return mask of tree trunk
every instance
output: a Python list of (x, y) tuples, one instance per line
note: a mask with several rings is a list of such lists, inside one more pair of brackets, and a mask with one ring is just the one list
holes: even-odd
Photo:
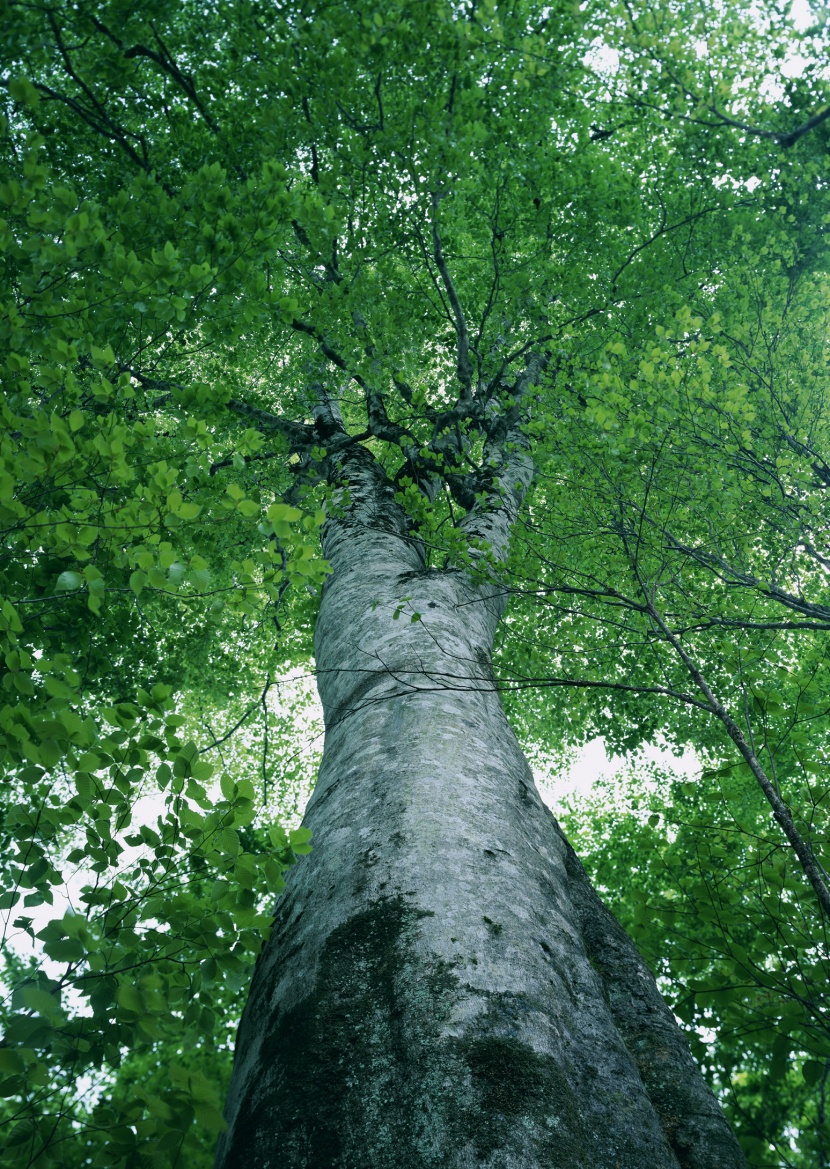
[(740, 1169), (743, 1158), (644, 962), (598, 898), (538, 792), (493, 685), (489, 659), (501, 606), (490, 588), (474, 586), (464, 574), (427, 570), (386, 483), (366, 452), (351, 454), (350, 505), (344, 519), (327, 524), (323, 549), (334, 568), (322, 604), (314, 642), (327, 730), (322, 767), (304, 822), (313, 830), (314, 851), (291, 871), (269, 942), (260, 959), (238, 1036), (235, 1068), (216, 1165), (228, 1169), (446, 1169), (477, 1166), (505, 1169)]

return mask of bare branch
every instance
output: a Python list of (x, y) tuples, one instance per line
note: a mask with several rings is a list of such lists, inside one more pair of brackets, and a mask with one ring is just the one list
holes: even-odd
[(772, 140), (776, 142), (785, 149), (789, 148), (802, 137), (813, 129), (824, 123), (830, 116), (830, 105), (812, 117), (805, 123), (788, 132), (761, 129), (733, 118), (725, 114), (713, 103), (706, 103), (706, 107), (719, 119), (722, 124), (741, 130), (754, 136)]

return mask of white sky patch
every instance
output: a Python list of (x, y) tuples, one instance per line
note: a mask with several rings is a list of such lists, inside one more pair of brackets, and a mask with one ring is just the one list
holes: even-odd
[(795, 54), (785, 60), (781, 67), (781, 72), (785, 77), (794, 78), (801, 76), (809, 63), (809, 59), (802, 54)]
[(620, 58), (619, 52), (603, 42), (601, 38), (596, 38), (592, 43), (591, 47), (583, 58), (583, 65), (606, 77), (611, 77), (618, 71)]
[(664, 745), (647, 745), (643, 750), (628, 756), (609, 756), (603, 738), (596, 738), (586, 744), (569, 768), (560, 772), (535, 772), (535, 777), (542, 799), (554, 810), (569, 797), (590, 795), (598, 779), (629, 771), (638, 765), (644, 763), (655, 764), (663, 770), (674, 774), (678, 779), (691, 780), (700, 774), (702, 763), (692, 748), (688, 748), (680, 757)]
[(790, 12), (793, 23), (797, 31), (803, 31), (815, 23), (816, 17), (810, 5), (807, 0), (794, 0)]
[(760, 96), (771, 103), (780, 102), (784, 97), (785, 92), (783, 86), (779, 80), (771, 76), (767, 76), (761, 84), (758, 91)]
[(745, 189), (751, 194), (763, 181), (756, 176), (752, 176), (746, 180), (738, 180), (728, 172), (713, 179), (713, 185), (719, 188), (724, 186), (729, 183), (733, 190)]

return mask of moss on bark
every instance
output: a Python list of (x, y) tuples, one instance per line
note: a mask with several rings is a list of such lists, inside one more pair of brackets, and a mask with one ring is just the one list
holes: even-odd
[(234, 1123), (233, 1165), (280, 1166), (284, 1169), (444, 1169), (461, 1164), (498, 1167), (533, 1163), (555, 1169), (573, 1169), (584, 1164), (578, 1106), (558, 1062), (507, 1034), (487, 1033), (506, 1028), (516, 1003), (502, 1004), (498, 995), (483, 1003), (474, 1038), (452, 1026), (453, 1007), (468, 991), (451, 965), (436, 959), (427, 967), (412, 960), (412, 945), (420, 919), (432, 915), (395, 897), (381, 901), (333, 931), (326, 943), (314, 984), (301, 1002), (269, 1020), (260, 1055), (261, 1078), (252, 1081)]

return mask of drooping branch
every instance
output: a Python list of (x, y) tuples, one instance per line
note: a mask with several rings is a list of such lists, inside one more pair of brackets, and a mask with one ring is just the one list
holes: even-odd
[(764, 582), (750, 573), (742, 572), (726, 561), (723, 557), (698, 548), (690, 547), (679, 540), (667, 529), (663, 529), (663, 535), (672, 548), (705, 567), (716, 572), (723, 580), (762, 592), (766, 597), (807, 618), (820, 622), (830, 622), (830, 607), (810, 602), (785, 590), (777, 585)]
[[(47, 18), (67, 75), (74, 81), (89, 102), (90, 109), (85, 108), (80, 102), (41, 83), (34, 83), (37, 89), (54, 99), (62, 102), (72, 109), (95, 131), (110, 140), (118, 143), (138, 166), (149, 174), (151, 170), (146, 142), (142, 135), (127, 131), (114, 122), (92, 90), (76, 71), (62, 36), (61, 30), (53, 13), (47, 9)], [(132, 138), (140, 143), (142, 152), (140, 157), (128, 139)]]
[[(38, 91), (53, 100), (58, 101), (70, 108), (93, 130), (110, 141), (118, 144), (139, 168), (147, 173), (151, 170), (148, 158), (148, 153), (145, 140), (141, 135), (133, 134), (114, 123), (98, 102), (94, 111), (87, 110), (79, 101), (38, 81), (32, 83)], [(129, 141), (128, 137), (133, 137), (141, 144), (142, 156), (138, 153)]]
[[(454, 692), (474, 691), (478, 693), (490, 692), (506, 694), (528, 690), (558, 689), (577, 690), (593, 690), (622, 693), (628, 695), (645, 695), (670, 698), (680, 703), (711, 713), (708, 703), (690, 694), (667, 687), (631, 684), (614, 681), (555, 675), (529, 676), (514, 673), (509, 677), (494, 678), (488, 673), (464, 674), (412, 666), (406, 670), (395, 670), (378, 658), (379, 666), (347, 670), (316, 670), (316, 677), (326, 673), (351, 673), (368, 678), (382, 675), (393, 678), (402, 688), (399, 693)], [(381, 697), (371, 699), (372, 703), (379, 701), (385, 702), (398, 695), (386, 693)], [(476, 660), (469, 663), (472, 667), (481, 664)], [(355, 713), (358, 708), (350, 708), (349, 713)]]
[(97, 28), (122, 51), (126, 59), (143, 57), (152, 61), (169, 77), (176, 83), (201, 114), (211, 131), (216, 132), (219, 128), (197, 93), (192, 75), (183, 73), (158, 32), (154, 24), (150, 21), (150, 28), (158, 46), (156, 51), (143, 44), (137, 44), (125, 49), (122, 40), (114, 33), (96, 16), (90, 15), (90, 21)]
[[(632, 263), (639, 254), (662, 237), (694, 222), (709, 214), (722, 211), (722, 207), (714, 206), (693, 213), (673, 224), (664, 223), (646, 240), (632, 250), (611, 278), (610, 284), (612, 293), (616, 292), (617, 284), (620, 276)], [(734, 206), (740, 207), (749, 205), (747, 201), (737, 200)]]
[(773, 811), (773, 815), (793, 849), (804, 873), (813, 889), (823, 913), (830, 920), (830, 889), (825, 878), (826, 874), (797, 827), (791, 812), (761, 765), (752, 746), (748, 742), (734, 718), (713, 692), (697, 663), (687, 651), (680, 639), (671, 629), (655, 605), (650, 589), (642, 577), (636, 556), (631, 555), (631, 564), (651, 618), (681, 660), (706, 701), (710, 710), (721, 723), (748, 766)]

